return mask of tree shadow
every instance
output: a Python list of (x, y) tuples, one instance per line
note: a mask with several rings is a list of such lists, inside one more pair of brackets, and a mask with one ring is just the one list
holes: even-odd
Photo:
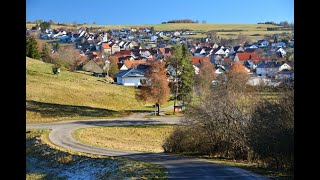
[(36, 71), (27, 69), (27, 74), (32, 75), (40, 74), (44, 74), (55, 75), (53, 73), (43, 72)]
[(129, 112), (116, 111), (107, 109), (97, 108), (96, 108), (85, 106), (65, 105), (61, 104), (47, 103), (29, 100), (27, 100), (26, 103), (26, 110), (29, 111), (38, 113), (43, 117), (89, 117), (87, 116), (96, 117), (105, 117), (116, 116), (127, 113)]
[(155, 111), (153, 110), (124, 110), (124, 112), (131, 113), (150, 113)]

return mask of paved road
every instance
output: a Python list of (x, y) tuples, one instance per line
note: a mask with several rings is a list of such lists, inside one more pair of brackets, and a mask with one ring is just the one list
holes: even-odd
[(27, 125), (26, 129), (39, 128), (44, 128), (53, 129), (49, 135), (49, 139), (55, 144), (64, 148), (87, 153), (118, 157), (124, 157), (157, 164), (162, 165), (168, 169), (168, 179), (208, 179), (212, 180), (219, 179), (236, 179), (242, 180), (264, 179), (268, 179), (264, 177), (239, 168), (220, 165), (209, 162), (205, 160), (172, 155), (164, 153), (146, 153), (131, 151), (115, 150), (104, 148), (95, 147), (80, 143), (73, 139), (72, 134), (73, 131), (79, 128), (84, 128), (98, 126), (119, 126), (128, 125), (151, 124), (175, 124), (179, 123), (179, 118), (159, 118), (149, 119), (137, 118), (133, 116), (124, 119), (102, 120), (92, 120), (70, 121), (40, 124), (31, 124)]

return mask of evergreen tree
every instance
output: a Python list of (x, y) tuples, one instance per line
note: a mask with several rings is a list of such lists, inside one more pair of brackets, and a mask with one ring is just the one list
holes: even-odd
[(45, 43), (42, 48), (42, 50), (40, 54), (41, 55), (41, 59), (45, 62), (50, 63), (52, 63), (52, 58), (50, 56), (49, 49), (46, 43)]
[(182, 53), (183, 57), (181, 62), (182, 66), (181, 83), (181, 99), (183, 100), (183, 104), (185, 101), (188, 102), (191, 100), (192, 90), (193, 92), (194, 78), (195, 74), (190, 54), (187, 47), (183, 43), (182, 48)]
[(173, 64), (177, 65), (176, 66), (177, 78), (179, 82), (178, 87), (176, 85), (176, 89), (178, 89), (177, 95), (177, 99), (182, 100), (183, 104), (190, 101), (193, 89), (194, 81), (194, 75), (195, 77), (194, 69), (192, 63), (190, 54), (185, 44), (181, 44), (183, 45), (175, 45), (174, 51), (173, 52), (174, 58), (172, 58)]
[(44, 32), (45, 30), (50, 28), (51, 24), (49, 22), (43, 21), (45, 22), (41, 22), (40, 25), (41, 31)]
[(37, 42), (33, 36), (28, 36), (26, 39), (26, 56), (30, 57), (31, 58), (38, 59), (40, 58), (40, 54), (38, 50), (38, 47)]
[(54, 51), (58, 51), (60, 47), (59, 43), (57, 42), (53, 44), (53, 49)]
[(275, 36), (274, 39), (274, 43), (277, 43), (278, 41), (277, 36)]

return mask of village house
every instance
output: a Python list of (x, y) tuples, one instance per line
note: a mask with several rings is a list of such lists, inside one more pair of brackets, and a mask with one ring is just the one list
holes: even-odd
[(279, 72), (279, 68), (281, 67), (281, 64), (277, 62), (261, 62), (256, 68), (256, 73), (258, 76), (269, 77), (274, 77), (275, 74)]
[(92, 76), (93, 75), (98, 77), (105, 76), (105, 74), (102, 67), (95, 62), (94, 60), (91, 60), (85, 64), (82, 68), (87, 71), (90, 72), (92, 72)]
[(125, 71), (120, 72), (115, 75), (117, 79), (117, 84), (127, 86), (137, 86), (135, 87), (141, 86), (141, 84), (144, 80), (148, 79), (143, 75), (145, 74), (145, 70), (138, 69), (132, 68), (129, 69)]

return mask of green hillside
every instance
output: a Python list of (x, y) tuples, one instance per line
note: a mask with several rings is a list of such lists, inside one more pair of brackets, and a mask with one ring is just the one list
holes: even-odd
[(127, 87), (114, 84), (109, 84), (104, 82), (104, 78), (91, 76), (86, 72), (80, 71), (74, 72), (70, 72), (66, 69), (62, 69), (60, 75), (53, 75), (51, 68), (53, 64), (48, 64), (38, 60), (36, 60), (26, 57), (26, 113), (27, 123), (40, 122), (48, 122), (69, 119), (107, 118), (127, 115), (134, 110), (150, 110), (155, 109), (150, 106), (145, 106), (135, 99), (135, 87)]

